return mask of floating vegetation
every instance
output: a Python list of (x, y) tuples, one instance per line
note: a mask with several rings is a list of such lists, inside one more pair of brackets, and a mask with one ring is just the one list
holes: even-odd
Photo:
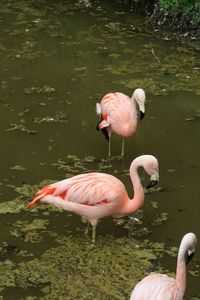
[[(41, 299), (61, 299), (67, 295), (69, 299), (75, 299), (79, 297), (81, 292), (81, 299), (127, 299), (130, 295), (131, 290), (142, 277), (148, 274), (153, 270), (159, 272), (165, 272), (172, 276), (168, 271), (161, 268), (158, 263), (157, 258), (163, 256), (166, 252), (165, 247), (163, 243), (150, 243), (146, 241), (146, 248), (139, 242), (134, 239), (105, 237), (101, 237), (101, 241), (97, 241), (94, 247), (90, 242), (78, 237), (69, 237), (60, 235), (55, 239), (58, 245), (45, 251), (41, 256), (16, 264), (9, 260), (5, 260), (0, 263), (0, 288), (8, 288), (17, 287), (23, 289), (29, 288), (29, 292), (32, 297), (31, 288), (37, 288), (43, 295)], [(166, 251), (174, 256), (177, 248)], [(199, 269), (197, 267), (195, 271), (197, 273)]]
[(153, 187), (149, 189), (144, 188), (144, 193), (147, 194), (155, 193), (160, 192), (164, 192), (169, 189), (167, 188), (169, 187), (165, 187), (159, 186), (157, 187)]
[[(143, 242), (145, 248), (150, 249), (152, 249), (153, 253), (158, 257), (161, 258), (165, 252), (166, 250), (165, 243), (163, 242), (152, 242), (146, 239)], [(168, 253), (169, 255), (169, 250)]]
[(90, 8), (92, 5), (91, 1), (89, 0), (78, 0), (78, 4), (81, 6), (85, 7), (86, 8)]
[(85, 72), (87, 69), (87, 67), (75, 67), (74, 70), (78, 72)]
[(24, 206), (24, 201), (21, 199), (17, 198), (11, 201), (1, 202), (0, 205), (0, 214), (14, 213), (18, 213), (24, 209), (25, 205)]
[(60, 159), (55, 163), (51, 164), (54, 166), (59, 170), (62, 170), (67, 172), (66, 176), (69, 177), (80, 173), (81, 172), (104, 171), (102, 170), (110, 169), (112, 166), (111, 162), (108, 160), (103, 159), (99, 160), (98, 160), (93, 156), (86, 156), (82, 158), (80, 158), (74, 155), (67, 155), (66, 160)]
[(152, 261), (156, 257), (149, 251), (145, 251), (141, 249), (138, 243), (134, 240), (128, 242), (124, 239), (102, 238), (101, 242), (96, 244), (94, 248), (90, 242), (83, 241), (81, 238), (73, 238), (64, 236), (60, 236), (57, 240), (58, 246), (45, 251), (40, 257), (15, 265), (10, 261), (1, 262), (0, 277), (5, 279), (0, 282), (0, 287), (17, 287), (26, 288), (34, 287), (40, 290), (45, 286), (49, 287), (44, 294), (42, 299), (57, 299), (68, 295), (69, 299), (75, 299), (79, 297), (81, 292), (81, 299), (127, 299), (131, 290), (139, 279), (152, 267)]
[(115, 224), (121, 227), (122, 228), (127, 230), (127, 233), (129, 237), (144, 237), (150, 234), (151, 233), (151, 229), (144, 227), (143, 222), (143, 214), (142, 210), (140, 210), (138, 211), (132, 215), (129, 215), (119, 218), (113, 220)]
[(10, 126), (10, 128), (7, 128), (6, 131), (17, 131), (15, 130), (27, 133), (33, 135), (36, 133), (37, 133), (37, 131), (30, 129), (27, 128), (23, 125), (25, 124), (21, 124), (11, 123)]
[(21, 239), (25, 242), (35, 243), (39, 243), (42, 241), (42, 237), (41, 233), (45, 230), (46, 231), (47, 226), (49, 222), (49, 221), (45, 219), (34, 219), (32, 223), (31, 223), (27, 221), (21, 221), (19, 220), (13, 224), (14, 228), (10, 231), (11, 236)]
[(177, 257), (178, 252), (179, 248), (174, 246), (171, 246), (173, 247), (169, 247), (168, 249), (165, 249), (165, 253), (166, 253), (172, 257)]
[(66, 114), (61, 111), (57, 111), (55, 114), (55, 116), (53, 117), (48, 116), (40, 118), (38, 117), (34, 119), (34, 123), (38, 124), (45, 123), (67, 123), (68, 121), (66, 117)]
[(200, 111), (198, 110), (193, 114), (195, 115), (185, 118), (185, 121), (195, 121), (200, 119)]
[(28, 87), (24, 88), (24, 93), (27, 94), (37, 93), (38, 94), (47, 94), (54, 93), (56, 91), (55, 88), (48, 86), (44, 85), (46, 86), (40, 87)]
[(0, 265), (0, 287), (1, 289), (7, 287), (13, 287), (15, 286), (15, 282), (13, 270), (15, 268), (15, 264), (11, 261), (9, 260), (7, 260), (3, 262), (1, 260)]
[(11, 170), (20, 171), (25, 171), (26, 169), (26, 167), (20, 165), (16, 165), (12, 167), (10, 167)]
[(168, 213), (164, 212), (163, 213), (157, 214), (155, 214), (152, 222), (150, 223), (154, 226), (157, 226), (163, 224), (161, 223), (165, 223), (168, 219)]
[(200, 262), (198, 261), (196, 261), (194, 265), (189, 271), (189, 272), (192, 276), (199, 277), (200, 277)]
[[(190, 91), (200, 94), (200, 89), (197, 83), (198, 79), (198, 58), (191, 49), (188, 48), (186, 52), (184, 48), (179, 47), (179, 54), (175, 51), (159, 59), (159, 64), (152, 54), (152, 47), (151, 43), (136, 54), (136, 58), (132, 64), (130, 64), (132, 52), (127, 49), (123, 50), (126, 55), (126, 59), (121, 55), (117, 62), (112, 64), (107, 64), (106, 67), (102, 68), (102, 72), (111, 74), (113, 78), (113, 83), (128, 89), (134, 89), (139, 86), (141, 86), (150, 93), (156, 95), (165, 95), (171, 92), (180, 91)], [(121, 77), (126, 74), (126, 79)], [(130, 60), (126, 60), (128, 56)], [(112, 54), (108, 55), (112, 57)], [(188, 54), (190, 58), (188, 60)]]
[(143, 214), (142, 210), (139, 210), (132, 215), (131, 214), (123, 217), (113, 219), (115, 224), (127, 229), (131, 229), (131, 227), (135, 227), (137, 225), (141, 225), (142, 223), (143, 218)]
[(25, 115), (30, 112), (30, 109), (29, 108), (25, 108), (24, 110), (19, 113), (18, 112), (18, 116), (20, 116), (20, 117)]
[(114, 80), (114, 84), (115, 83), (122, 86), (132, 90), (140, 86), (142, 86), (144, 89), (145, 90), (155, 95), (163, 95), (167, 94), (167, 92), (166, 88), (168, 87), (164, 83), (162, 87), (158, 80), (157, 82), (151, 78), (147, 77), (147, 78), (140, 79), (136, 79), (122, 80), (124, 79), (118, 80)]
[(158, 203), (154, 201), (152, 201), (150, 202), (153, 208), (157, 209), (158, 207)]

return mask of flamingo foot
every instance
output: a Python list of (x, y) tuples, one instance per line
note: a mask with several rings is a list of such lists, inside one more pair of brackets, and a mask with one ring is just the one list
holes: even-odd
[(96, 225), (92, 225), (92, 243), (95, 243), (96, 237)]

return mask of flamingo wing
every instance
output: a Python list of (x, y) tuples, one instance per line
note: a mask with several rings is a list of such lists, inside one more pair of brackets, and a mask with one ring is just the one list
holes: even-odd
[[(110, 124), (113, 131), (121, 135), (125, 136), (129, 136), (133, 134), (136, 129), (137, 125), (137, 112), (135, 102), (131, 100), (128, 96), (118, 92), (114, 93), (110, 93), (104, 96), (104, 97), (101, 102), (101, 108), (102, 116), (108, 116), (107, 117), (108, 123)], [(105, 119), (105, 117), (104, 118), (101, 119)]]
[(108, 117), (112, 120), (118, 118), (120, 119), (123, 115), (124, 117), (124, 111), (126, 114), (127, 108), (127, 104), (129, 107), (130, 103), (130, 98), (122, 93), (117, 92), (115, 93), (109, 93), (104, 96), (101, 102), (101, 109), (102, 115), (108, 115)]
[(93, 206), (101, 204), (105, 204), (113, 202), (119, 195), (119, 194), (123, 193), (125, 189), (123, 183), (112, 175), (101, 173), (87, 173), (85, 174), (77, 175), (77, 176), (54, 183), (44, 187), (38, 191), (33, 199), (27, 206), (27, 208), (31, 208), (37, 204), (41, 201), (43, 197), (51, 195), (54, 197), (59, 197), (65, 201), (69, 201), (79, 203), (85, 205)]

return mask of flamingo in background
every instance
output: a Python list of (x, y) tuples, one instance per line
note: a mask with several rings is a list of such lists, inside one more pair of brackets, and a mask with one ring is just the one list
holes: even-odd
[(134, 190), (134, 198), (130, 200), (124, 185), (120, 180), (113, 176), (108, 174), (95, 172), (82, 174), (54, 183), (44, 187), (38, 191), (32, 201), (28, 203), (27, 208), (31, 208), (40, 202), (45, 202), (54, 204), (54, 205), (63, 209), (77, 214), (87, 219), (88, 223), (92, 225), (92, 242), (95, 242), (96, 230), (96, 225), (101, 218), (111, 215), (112, 216), (119, 216), (131, 213), (136, 211), (144, 204), (144, 192), (138, 173), (138, 168), (143, 167), (147, 174), (151, 176), (149, 185), (146, 188), (150, 188), (156, 184), (159, 178), (158, 161), (153, 155), (142, 155), (133, 160), (130, 167), (130, 175)]
[(176, 275), (176, 279), (175, 279), (164, 274), (154, 274), (147, 276), (138, 283), (132, 292), (130, 300), (142, 300), (146, 299), (151, 300), (182, 300), (183, 298), (186, 286), (186, 266), (192, 258), (194, 254), (195, 250), (195, 246), (197, 241), (197, 239), (194, 233), (186, 233), (182, 239), (179, 249), (177, 263)]
[(104, 96), (100, 103), (96, 103), (96, 111), (101, 117), (101, 121), (96, 125), (97, 130), (101, 130), (104, 135), (109, 142), (109, 150), (108, 155), (111, 156), (111, 137), (112, 131), (119, 135), (123, 137), (121, 155), (124, 156), (124, 137), (130, 137), (136, 132), (138, 119), (136, 106), (136, 102), (138, 104), (140, 111), (140, 119), (143, 119), (145, 112), (145, 93), (143, 89), (137, 88), (133, 93), (132, 97), (130, 98), (126, 95), (118, 92), (114, 93), (109, 93)]

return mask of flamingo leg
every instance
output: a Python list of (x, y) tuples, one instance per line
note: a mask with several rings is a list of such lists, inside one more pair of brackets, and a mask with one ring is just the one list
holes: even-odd
[(87, 226), (85, 231), (85, 235), (88, 235), (90, 226), (90, 222), (87, 222)]
[(110, 158), (111, 154), (111, 134), (109, 137), (109, 146), (108, 155)]
[(123, 137), (122, 142), (121, 155), (123, 158), (124, 156), (124, 152), (125, 144), (124, 139)]
[(96, 225), (92, 225), (92, 243), (95, 243), (96, 237)]

